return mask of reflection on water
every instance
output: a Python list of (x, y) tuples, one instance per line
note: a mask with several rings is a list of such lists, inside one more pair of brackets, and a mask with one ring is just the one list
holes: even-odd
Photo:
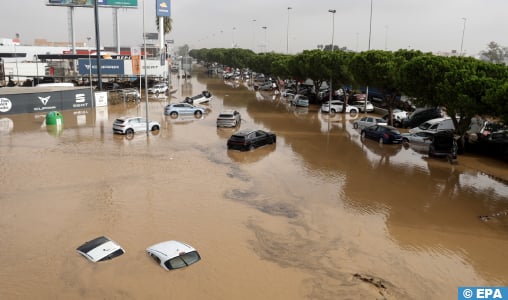
[[(371, 299), (383, 296), (389, 299), (452, 299), (459, 285), (507, 285), (508, 217), (498, 213), (508, 210), (507, 163), (464, 155), (453, 165), (401, 145), (382, 145), (370, 140), (363, 141), (351, 123), (360, 115), (322, 114), (316, 104), (301, 111), (289, 106), (286, 100), (267, 92), (254, 92), (243, 82), (231, 83), (197, 71), (191, 79), (179, 80), (175, 101), (207, 89), (214, 95), (209, 113), (201, 118), (168, 119), (163, 113), (167, 100), (149, 99), (149, 103), (131, 103), (80, 111), (63, 111), (64, 127), (59, 134), (50, 134), (44, 124), (45, 116), (40, 114), (11, 115), (0, 120), (0, 241), (0, 298), (86, 298), (159, 299), (167, 297), (189, 299), (341, 299), (346, 294)], [(204, 262), (182, 271), (163, 272), (148, 259), (143, 249), (159, 240), (187, 240), (202, 254)], [(108, 235), (126, 248), (126, 254), (114, 261), (91, 265), (74, 253), (74, 249), (92, 236)], [(247, 127), (264, 129), (277, 133), (277, 144), (247, 152), (227, 151), (226, 140), (236, 130)], [(163, 128), (156, 134), (113, 135), (111, 126), (115, 118), (126, 115), (145, 116), (147, 107), (149, 118), (160, 122)], [(237, 109), (244, 119), (238, 129), (216, 128), (216, 117), (222, 109)], [(493, 216), (487, 221), (479, 220), (482, 215)]]

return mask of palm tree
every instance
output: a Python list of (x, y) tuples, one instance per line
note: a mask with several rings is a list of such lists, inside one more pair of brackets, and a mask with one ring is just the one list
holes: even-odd
[[(172, 29), (172, 21), (171, 17), (163, 17), (164, 33), (164, 35), (168, 34)], [(157, 28), (159, 31), (159, 17), (156, 17), (156, 22)]]

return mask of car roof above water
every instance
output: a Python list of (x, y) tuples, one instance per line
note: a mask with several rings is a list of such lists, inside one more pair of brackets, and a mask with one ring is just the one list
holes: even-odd
[(242, 129), (234, 133), (235, 136), (246, 136), (255, 131), (257, 130), (254, 129)]

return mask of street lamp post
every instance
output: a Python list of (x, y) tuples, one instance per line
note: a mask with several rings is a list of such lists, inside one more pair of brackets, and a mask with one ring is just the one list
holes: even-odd
[[(372, 18), (372, 14), (373, 0), (371, 0), (370, 5), (370, 10), (369, 29), (369, 34), (368, 47), (369, 52), (370, 50), (371, 44)], [(367, 84), (366, 89), (366, 96), (364, 106), (364, 112), (366, 113), (367, 102), (369, 98), (369, 88)]]
[(233, 27), (232, 30), (232, 48), (235, 48), (235, 39), (234, 34), (236, 27)]
[(288, 10), (288, 17), (287, 26), (286, 43), (286, 52), (288, 55), (289, 43), (289, 20), (290, 22), (289, 16), (290, 14), (289, 13), (292, 8), (293, 7), (289, 7), (287, 8)]
[(88, 45), (87, 44), (88, 49), (89, 67), (89, 77), (90, 93), (92, 102), (92, 106), (94, 105), (94, 101), (92, 85), (92, 73), (91, 56), (91, 50), (90, 45), (91, 37), (87, 37)]
[(145, 2), (147, 1), (143, 1), (143, 7), (142, 12), (143, 16), (142, 20), (143, 24), (142, 28), (143, 30), (143, 48), (144, 54), (143, 52), (144, 62), (144, 81), (145, 85), (146, 111), (145, 113), (146, 117), (146, 132), (147, 138), (149, 135), (149, 127), (148, 98), (148, 90), (147, 69), (147, 56), (146, 39), (145, 18)]
[(466, 23), (467, 19), (464, 17), (463, 19), (462, 17), (463, 23), (463, 27), (461, 43), (460, 52), (460, 56), (464, 55), (463, 54), (463, 46), (464, 38)]
[(263, 26), (262, 29), (264, 29), (265, 33), (265, 40), (264, 51), (266, 54), (267, 50), (267, 26)]
[[(332, 13), (332, 30), (331, 49), (331, 53), (333, 53), (334, 35), (334, 18), (336, 11), (335, 9), (329, 9), (328, 12)], [(329, 111), (329, 115), (331, 112), (331, 105), (333, 89), (332, 86), (332, 74), (330, 74), (329, 93)]]
[(252, 31), (253, 36), (252, 47), (253, 52), (255, 52), (255, 37), (254, 22), (256, 22), (256, 19), (253, 19), (252, 22), (253, 22)]

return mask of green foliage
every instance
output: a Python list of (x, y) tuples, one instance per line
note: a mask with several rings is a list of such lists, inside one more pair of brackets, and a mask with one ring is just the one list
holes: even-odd
[(504, 58), (508, 57), (508, 49), (502, 47), (498, 44), (496, 42), (492, 41), (487, 46), (487, 50), (483, 51), (481, 53), (489, 62), (497, 64), (500, 64), (504, 62)]
[[(172, 21), (171, 17), (163, 17), (164, 33), (164, 34), (168, 34), (172, 29)], [(156, 22), (157, 30), (159, 31), (160, 26), (159, 23), (159, 17), (156, 17)]]
[(395, 104), (396, 96), (403, 94), (417, 99), (418, 105), (442, 107), (453, 117), (459, 132), (464, 132), (469, 124), (470, 118), (476, 114), (502, 117), (506, 122), (508, 113), (508, 69), (505, 65), (494, 64), (464, 57), (443, 57), (412, 50), (401, 50), (394, 52), (375, 50), (358, 53), (339, 51), (308, 50), (296, 55), (290, 55), (271, 53), (263, 53), (257, 54), (249, 50), (241, 49), (200, 49), (190, 51), (191, 57), (210, 62), (215, 62), (237, 68), (249, 68), (255, 71), (276, 76), (294, 78), (302, 81), (310, 77), (317, 87), (324, 81), (333, 80), (333, 87), (337, 84), (352, 84), (375, 87), (385, 93), (385, 101), (391, 109)]

